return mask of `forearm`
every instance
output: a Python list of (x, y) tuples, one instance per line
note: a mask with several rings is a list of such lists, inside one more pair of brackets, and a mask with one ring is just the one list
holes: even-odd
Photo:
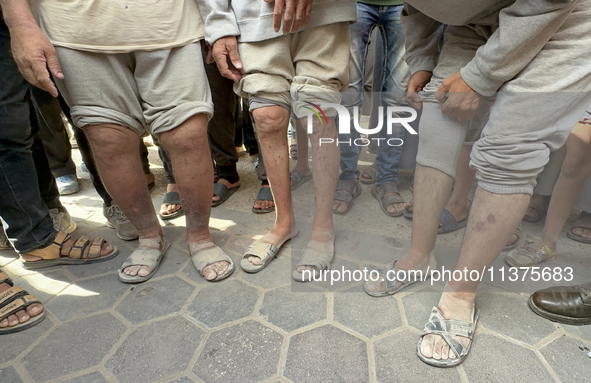
[(37, 27), (37, 24), (32, 14), (27, 0), (0, 0), (0, 5), (4, 18), (6, 24), (10, 30), (20, 27)]
[(410, 68), (412, 74), (421, 71), (427, 71), (432, 72), (437, 63), (439, 55), (439, 43), (441, 38), (442, 26), (439, 22), (430, 18), (408, 4), (405, 3), (401, 18), (405, 34), (405, 45), (406, 49), (405, 58)]
[(223, 37), (230, 36), (237, 36), (240, 34), (238, 25), (231, 4), (231, 0), (197, 0), (197, 4), (203, 19), (205, 27), (205, 38), (208, 44), (212, 45), (217, 40)]

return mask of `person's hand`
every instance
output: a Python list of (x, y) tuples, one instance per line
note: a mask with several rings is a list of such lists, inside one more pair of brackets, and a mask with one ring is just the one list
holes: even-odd
[(279, 32), (283, 18), (283, 34), (294, 33), (308, 24), (312, 9), (313, 0), (263, 0), (268, 3), (274, 2), (273, 23), (274, 31)]
[(26, 80), (32, 85), (48, 92), (54, 97), (58, 97), (58, 91), (50, 76), (50, 72), (55, 78), (64, 79), (57, 57), (55, 49), (41, 30), (36, 26), (19, 26), (10, 29), (11, 43), (11, 48), (12, 54), (20, 72)]
[(447, 115), (460, 121), (467, 121), (472, 120), (482, 105), (483, 97), (472, 89), (462, 78), (459, 71), (445, 79), (434, 95), (442, 105), (441, 108), (442, 113)]
[(242, 77), (241, 71), (242, 66), (237, 47), (237, 41), (235, 36), (227, 36), (217, 40), (213, 45), (211, 52), (211, 54), (217, 65), (219, 71), (221, 75), (236, 82), (238, 82)]
[(432, 72), (428, 71), (421, 70), (414, 73), (409, 80), (408, 84), (407, 93), (407, 102), (414, 108), (418, 110), (422, 110), (422, 102), (418, 92), (423, 90), (424, 86), (429, 82), (432, 76)]

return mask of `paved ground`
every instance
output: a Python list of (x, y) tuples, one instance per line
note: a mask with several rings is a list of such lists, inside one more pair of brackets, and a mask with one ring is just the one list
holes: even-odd
[[(0, 263), (16, 282), (44, 301), (49, 318), (31, 330), (0, 337), (0, 382), (213, 382), (423, 382), (427, 381), (498, 382), (580, 382), (591, 381), (591, 326), (579, 327), (557, 325), (537, 317), (527, 307), (528, 294), (553, 282), (501, 282), (499, 269), (503, 267), (502, 256), (495, 263), (494, 281), (487, 276), (477, 303), (482, 313), (471, 355), (461, 367), (443, 370), (430, 367), (419, 361), (415, 354), (418, 337), (432, 306), (437, 304), (441, 283), (423, 282), (396, 296), (378, 299), (364, 295), (360, 282), (297, 284), (289, 276), (307, 235), (314, 201), (312, 183), (305, 184), (293, 194), (303, 235), (280, 253), (279, 257), (265, 270), (253, 276), (237, 270), (229, 280), (214, 284), (204, 282), (190, 262), (183, 232), (184, 217), (168, 223), (164, 231), (173, 244), (154, 279), (134, 287), (118, 282), (116, 270), (137, 243), (120, 241), (104, 224), (100, 200), (85, 179), (83, 192), (62, 199), (79, 226), (77, 234), (104, 236), (121, 249), (117, 258), (97, 265), (48, 268), (38, 273), (24, 270), (13, 252), (0, 251)], [(409, 221), (384, 216), (366, 188), (350, 214), (335, 219), (338, 229), (335, 268), (353, 270), (383, 266), (408, 248)], [(213, 239), (226, 250), (237, 264), (245, 247), (272, 224), (273, 215), (255, 215), (249, 211), (258, 187), (249, 159), (240, 160), (243, 187), (229, 201), (212, 212)], [(590, 247), (574, 243), (561, 235), (558, 259), (547, 267), (574, 267), (574, 284), (591, 279)], [(436, 253), (439, 263), (449, 268), (455, 263), (463, 231), (438, 238)], [(158, 206), (164, 193), (162, 173), (153, 148), (149, 149), (159, 185), (153, 193), (154, 204)], [(404, 172), (400, 182), (404, 197), (409, 198), (410, 173)], [(524, 226), (527, 232), (541, 231), (541, 224)]]

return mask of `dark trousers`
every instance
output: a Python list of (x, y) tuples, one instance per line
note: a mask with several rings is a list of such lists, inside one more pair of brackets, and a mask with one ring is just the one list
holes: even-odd
[(76, 174), (76, 166), (72, 159), (70, 141), (65, 127), (61, 117), (62, 109), (58, 100), (43, 90), (31, 86), (31, 96), (35, 111), (35, 115), (39, 129), (39, 136), (43, 142), (48, 161), (52, 172), (55, 177)]
[(22, 78), (10, 53), (10, 39), (8, 29), (0, 17), (0, 188), (0, 215), (7, 236), (16, 250), (23, 253), (47, 246), (52, 243), (56, 235), (47, 206), (41, 196), (39, 181), (43, 181), (44, 197), (51, 200), (51, 192), (57, 194), (57, 188), (46, 159), (40, 141), (36, 143), (29, 119), (30, 108), (29, 99), (29, 84)]

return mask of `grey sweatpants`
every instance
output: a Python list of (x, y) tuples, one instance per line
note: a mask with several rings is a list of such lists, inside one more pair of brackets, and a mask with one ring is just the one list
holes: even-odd
[(563, 146), (570, 131), (583, 115), (591, 100), (591, 66), (588, 61), (591, 50), (591, 2), (583, 1), (577, 6), (554, 36), (520, 73), (502, 86), (494, 97), (487, 98), (476, 119), (469, 122), (460, 122), (441, 113), (441, 104), (434, 98), (434, 93), (445, 79), (458, 71), (470, 61), (479, 47), (486, 43), (493, 30), (482, 27), (450, 26), (445, 31), (443, 47), (431, 80), (420, 94), (423, 102), (423, 109), (419, 131), (419, 146), (417, 161), (421, 165), (434, 168), (455, 178), (457, 157), (468, 132), (482, 130), (480, 137), (473, 146), (470, 165), (477, 171), (476, 176), (480, 187), (490, 192), (500, 194), (532, 194), (537, 176), (548, 161), (551, 152)]

